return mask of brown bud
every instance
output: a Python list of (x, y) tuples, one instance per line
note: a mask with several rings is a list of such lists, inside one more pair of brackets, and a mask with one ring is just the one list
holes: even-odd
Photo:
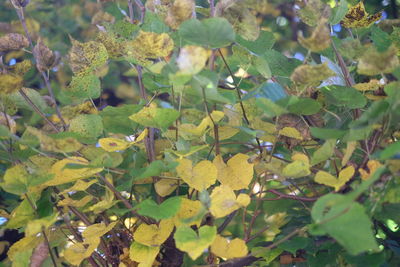
[(0, 37), (0, 52), (6, 52), (14, 50), (19, 50), (21, 49), (29, 46), (29, 42), (27, 38), (23, 35), (16, 33), (10, 33)]
[(55, 65), (56, 61), (56, 55), (43, 43), (41, 39), (40, 38), (38, 42), (36, 45), (33, 50), (33, 54), (35, 58), (36, 62), (36, 66), (37, 68), (40, 72), (45, 71), (46, 71)]
[(11, 0), (12, 3), (15, 8), (20, 8), (25, 7), (29, 4), (30, 0)]

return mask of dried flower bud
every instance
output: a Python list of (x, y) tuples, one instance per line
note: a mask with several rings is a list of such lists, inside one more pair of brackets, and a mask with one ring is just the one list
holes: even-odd
[(40, 72), (45, 71), (46, 71), (55, 65), (56, 61), (56, 55), (43, 43), (41, 39), (40, 38), (38, 42), (36, 45), (33, 50), (33, 54), (35, 58), (36, 62), (36, 66), (37, 68)]
[(29, 42), (27, 38), (23, 35), (16, 33), (10, 33), (0, 37), (0, 52), (6, 52), (14, 50), (19, 50), (21, 49), (29, 46)]
[(30, 0), (11, 0), (12, 3), (15, 8), (21, 8), (25, 7), (29, 4)]

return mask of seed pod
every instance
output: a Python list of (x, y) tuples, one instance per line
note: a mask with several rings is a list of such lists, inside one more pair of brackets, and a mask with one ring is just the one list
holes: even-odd
[(29, 42), (27, 38), (23, 35), (16, 33), (10, 33), (0, 37), (0, 52), (7, 52), (15, 50), (19, 50), (21, 49), (29, 46)]
[(36, 62), (36, 66), (37, 68), (40, 72), (45, 71), (46, 71), (54, 66), (57, 58), (55, 53), (48, 48), (42, 41), (40, 38), (38, 42), (36, 45), (33, 50), (33, 54), (35, 58)]

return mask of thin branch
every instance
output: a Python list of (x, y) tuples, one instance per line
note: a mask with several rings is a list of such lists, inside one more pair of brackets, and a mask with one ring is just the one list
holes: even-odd
[[(64, 129), (68, 128), (62, 116), (59, 108), (56, 101), (55, 97), (54, 92), (49, 81), (49, 78), (45, 72), (38, 69), (38, 70), (42, 77), (45, 83), (47, 89), (53, 102), (55, 103), (55, 109), (57, 116), (60, 120), (63, 125)], [(33, 53), (34, 47), (32, 39), (28, 29), (27, 26), (24, 13), (24, 7), (23, 7), (19, 9), (15, 9), (24, 30), (26, 38), (27, 38)], [(35, 52), (33, 54), (35, 62), (36, 61), (38, 61), (35, 56)]]
[[(238, 86), (238, 85), (234, 79), (234, 75), (227, 62), (220, 49), (218, 49), (220, 55), (229, 73), (232, 78), (235, 89), (236, 90), (239, 101), (240, 106), (243, 114), (243, 116), (247, 125), (250, 125), (250, 122), (247, 116), (243, 103), (240, 90)], [(257, 142), (260, 153), (262, 154), (263, 150), (261, 146), (261, 145), (260, 141), (258, 137), (256, 137), (256, 142)]]
[(20, 89), (19, 92), (21, 95), (25, 100), (39, 116), (43, 118), (56, 132), (60, 132), (60, 130), (56, 127), (54, 123), (49, 120), (46, 116), (36, 105), (23, 90), (24, 89)]
[(277, 190), (273, 189), (269, 189), (266, 191), (274, 194), (278, 196), (278, 198), (276, 199), (272, 199), (264, 198), (261, 200), (270, 200), (285, 199), (290, 199), (307, 202), (314, 202), (318, 200), (318, 197), (302, 197), (294, 195), (290, 195), (282, 193)]

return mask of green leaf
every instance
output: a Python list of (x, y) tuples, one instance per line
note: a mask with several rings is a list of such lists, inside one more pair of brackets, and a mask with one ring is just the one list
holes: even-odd
[(143, 126), (147, 127), (160, 128), (165, 130), (169, 126), (181, 115), (177, 110), (173, 109), (163, 108), (147, 107), (143, 107), (140, 111), (130, 116), (129, 119), (130, 119)]
[(290, 113), (292, 113), (300, 115), (311, 115), (317, 113), (321, 108), (321, 104), (317, 101), (313, 99), (309, 98), (301, 98), (291, 97), (295, 100), (290, 102), (287, 108)]
[(263, 110), (266, 115), (267, 116), (271, 118), (277, 116), (288, 113), (288, 112), (286, 109), (275, 103), (271, 100), (267, 98), (257, 98), (256, 101), (256, 105)]
[(340, 1), (334, 9), (332, 9), (332, 13), (329, 20), (330, 24), (333, 25), (340, 23), (340, 22), (344, 17), (346, 14), (348, 10), (348, 4), (346, 0), (340, 0)]
[(347, 107), (353, 109), (357, 108), (361, 108), (365, 106), (367, 102), (365, 97), (360, 92), (355, 89), (351, 87), (342, 86), (336, 85), (329, 86), (325, 86), (320, 89), (323, 94), (326, 98), (328, 102), (336, 106), (343, 107)]
[(206, 226), (199, 227), (198, 235), (194, 230), (187, 226), (182, 226), (177, 228), (174, 237), (177, 248), (188, 253), (192, 259), (197, 259), (204, 251), (214, 240), (217, 234), (217, 230), (215, 226)]
[(314, 152), (311, 158), (311, 165), (315, 165), (319, 163), (327, 160), (332, 156), (336, 143), (336, 139), (329, 139), (318, 149)]
[(376, 47), (378, 52), (383, 52), (385, 51), (391, 46), (392, 42), (389, 34), (382, 30), (378, 27), (375, 24), (372, 28), (371, 26), (371, 38), (373, 42)]
[(316, 138), (323, 139), (323, 140), (334, 139), (339, 139), (343, 137), (346, 133), (346, 131), (345, 130), (335, 129), (329, 128), (331, 129), (325, 128), (310, 127), (311, 134)]
[(102, 118), (98, 115), (94, 114), (90, 114), (88, 115), (79, 115), (72, 119), (70, 123), (70, 127), (69, 129), (70, 131), (78, 134), (84, 137), (91, 137), (95, 138), (101, 135), (103, 131), (103, 127)]
[(294, 255), (296, 255), (297, 250), (306, 248), (311, 242), (312, 241), (308, 238), (304, 237), (295, 237), (285, 242), (278, 246), (279, 248), (289, 252), (293, 254)]
[(269, 50), (268, 50), (264, 53), (263, 57), (268, 63), (271, 70), (272, 75), (277, 76), (286, 77), (290, 77), (295, 68), (302, 64), (302, 62), (301, 61), (296, 59), (288, 58), (281, 53), (275, 50), (271, 49)]
[(400, 154), (400, 141), (398, 141), (391, 144), (383, 150), (380, 154), (380, 159), (382, 160), (386, 160), (391, 158), (395, 156)]
[(255, 90), (249, 93), (242, 98), (242, 100), (246, 100), (251, 98), (254, 97), (260, 97), (269, 99), (274, 102), (275, 102), (283, 98), (287, 97), (287, 94), (284, 89), (280, 84), (276, 83), (265, 82)]
[(89, 75), (79, 76), (73, 76), (71, 82), (67, 88), (66, 87), (65, 94), (67, 95), (73, 99), (79, 99), (84, 100), (90, 98), (94, 99), (99, 97), (101, 93), (101, 86), (100, 79), (96, 76), (92, 74), (87, 74)]
[(157, 220), (166, 219), (173, 217), (179, 210), (181, 202), (181, 197), (171, 197), (164, 201), (159, 205), (154, 201), (150, 199), (145, 200), (138, 204), (135, 208), (137, 208), (137, 212), (141, 215), (150, 217)]
[(130, 115), (137, 112), (141, 109), (140, 105), (125, 104), (121, 106), (116, 107), (108, 106), (98, 114), (102, 117), (105, 131), (113, 133), (119, 133), (127, 135), (131, 135), (133, 130), (137, 124), (128, 118)]
[(141, 170), (134, 169), (129, 173), (134, 176), (136, 181), (137, 180), (144, 179), (149, 177), (156, 176), (160, 175), (163, 171), (164, 173), (174, 166), (166, 166), (163, 161), (159, 160), (158, 160), (151, 162), (150, 165), (145, 168), (139, 169)]
[[(48, 106), (45, 101), (44, 99), (36, 90), (28, 88), (23, 88), (23, 90), (32, 102), (43, 112), (45, 111)], [(34, 112), (34, 110), (28, 102), (21, 96), (19, 92), (16, 92), (8, 96), (10, 99), (18, 108), (30, 110), (30, 111)]]
[(249, 41), (242, 38), (241, 36), (237, 35), (236, 38), (236, 42), (247, 49), (251, 52), (257, 55), (261, 55), (263, 54), (273, 47), (275, 40), (273, 33), (269, 31), (261, 31), (259, 37), (254, 41)]
[(233, 30), (232, 26), (226, 19), (222, 18), (211, 18), (200, 21), (196, 19), (191, 19), (186, 21), (181, 24), (178, 31), (180, 36), (185, 40), (192, 44), (198, 45), (207, 46), (211, 48), (219, 48), (227, 46), (235, 40), (235, 34)]
[(312, 218), (316, 223), (319, 231), (318, 235), (326, 233), (336, 239), (350, 254), (355, 255), (370, 250), (377, 250), (378, 248), (372, 229), (372, 224), (362, 205), (356, 202), (349, 201), (345, 196), (334, 194), (329, 194), (322, 197), (314, 204), (312, 211)]

